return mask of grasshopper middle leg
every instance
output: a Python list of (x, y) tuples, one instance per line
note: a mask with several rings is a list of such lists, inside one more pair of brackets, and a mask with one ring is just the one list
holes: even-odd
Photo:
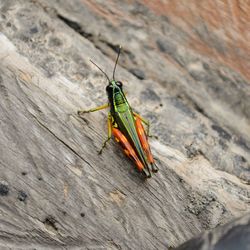
[(111, 139), (112, 131), (112, 117), (110, 113), (108, 115), (108, 137), (103, 143), (102, 147), (98, 153), (101, 154), (103, 150), (106, 146), (107, 142)]

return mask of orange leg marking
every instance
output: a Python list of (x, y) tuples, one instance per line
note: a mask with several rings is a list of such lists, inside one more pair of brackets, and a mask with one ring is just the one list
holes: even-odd
[(119, 142), (123, 149), (124, 149), (124, 153), (134, 161), (139, 171), (142, 171), (144, 167), (142, 163), (136, 154), (135, 151), (131, 145), (128, 141), (127, 139), (122, 133), (119, 129), (113, 127), (112, 130), (112, 132), (117, 142)]
[(145, 133), (145, 131), (140, 119), (137, 116), (135, 119), (135, 122), (137, 133), (139, 137), (141, 144), (149, 162), (150, 163), (154, 163), (154, 160), (151, 152), (150, 147), (148, 143), (147, 137)]

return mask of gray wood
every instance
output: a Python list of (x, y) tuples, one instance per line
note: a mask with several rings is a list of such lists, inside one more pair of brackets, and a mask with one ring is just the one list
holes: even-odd
[[(156, 16), (145, 7), (121, 3), (119, 14), (106, 18), (102, 15), (115, 7), (111, 4), (102, 4), (99, 10), (91, 1), (30, 1), (0, 0), (0, 243), (1, 249), (164, 249), (177, 246), (201, 232), (225, 223), (250, 211), (249, 180), (250, 143), (249, 84), (241, 74), (218, 62), (185, 47), (186, 33), (162, 17)], [(81, 118), (77, 116), (77, 110), (91, 108), (107, 102), (105, 90), (106, 79), (88, 60), (93, 60), (111, 75), (116, 55), (115, 48), (119, 43), (124, 47), (117, 69), (116, 78), (122, 81), (129, 101), (134, 109), (151, 122), (152, 133), (159, 139), (150, 138), (150, 143), (160, 171), (147, 181), (143, 180), (115, 142), (111, 141), (100, 157), (97, 153), (106, 137), (107, 110), (89, 114)], [(136, 19), (125, 18), (131, 15)]]

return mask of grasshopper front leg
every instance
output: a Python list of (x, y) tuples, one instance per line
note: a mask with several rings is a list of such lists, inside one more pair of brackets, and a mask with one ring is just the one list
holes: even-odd
[(97, 111), (108, 108), (109, 107), (109, 103), (102, 105), (95, 108), (94, 108), (87, 110), (80, 110), (76, 112), (78, 113), (76, 114), (81, 115), (85, 113), (88, 113)]

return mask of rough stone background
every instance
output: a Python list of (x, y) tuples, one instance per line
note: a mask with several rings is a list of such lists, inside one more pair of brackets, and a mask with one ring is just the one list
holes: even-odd
[[(198, 1), (119, 1), (111, 0), (107, 1), (77, 0), (70, 1), (28, 0), (0, 0), (0, 249), (164, 249), (176, 247), (200, 233), (214, 228), (250, 212), (250, 94), (249, 1), (232, 0)], [(149, 180), (144, 181), (135, 170), (133, 165), (124, 155), (116, 143), (111, 141), (100, 157), (97, 152), (106, 136), (106, 111), (88, 114), (81, 118), (76, 115), (77, 109), (87, 109), (107, 102), (105, 87), (107, 83), (104, 77), (88, 60), (93, 60), (110, 75), (112, 71), (118, 44), (122, 45), (123, 49), (115, 77), (123, 82), (128, 99), (134, 109), (151, 122), (152, 133), (158, 137), (149, 140), (160, 171)], [(237, 221), (232, 224), (237, 229)], [(218, 235), (219, 229), (213, 233)]]
[(196, 249), (201, 250), (246, 250), (250, 249), (250, 216), (249, 214), (237, 219), (236, 219), (229, 223), (225, 225), (218, 227), (211, 231), (205, 232), (197, 237), (194, 238), (186, 242), (177, 248), (176, 250), (192, 250)]

